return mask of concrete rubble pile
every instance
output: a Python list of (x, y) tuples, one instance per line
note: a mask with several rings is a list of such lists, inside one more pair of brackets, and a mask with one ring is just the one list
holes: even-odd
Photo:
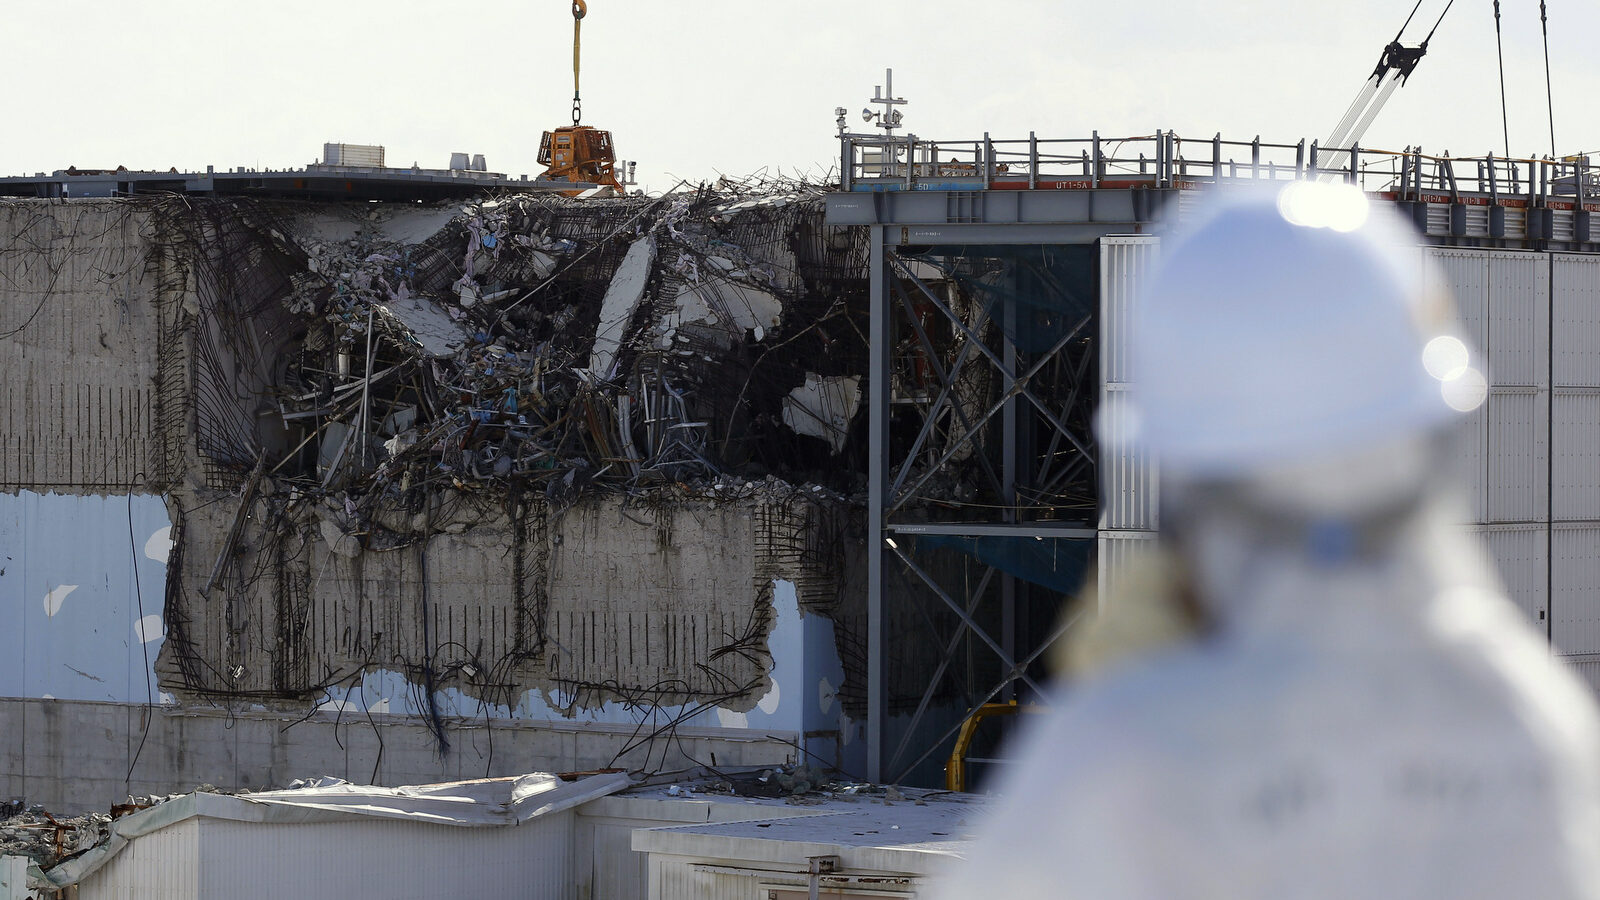
[[(794, 481), (834, 471), (859, 407), (864, 344), (847, 304), (863, 273), (856, 242), (821, 226), (816, 190), (797, 185), (751, 197), (718, 192), (587, 203), (517, 195), (470, 204), (440, 223), (442, 210), (404, 210), (386, 222), (302, 218), (294, 243), (306, 261), (284, 306), (306, 329), (275, 397), (290, 454), (261, 460), (279, 483), (339, 499), (341, 511), (358, 519), (369, 493), (404, 493), (427, 481), (469, 491), (515, 482), (553, 498), (570, 496), (592, 482), (627, 490), (674, 483), (711, 485), (718, 475), (763, 477), (777, 469)], [(439, 230), (414, 243), (418, 227)]]
[(111, 816), (98, 813), (56, 817), (40, 806), (25, 806), (22, 801), (0, 802), (0, 857), (26, 857), (31, 868), (46, 869), (100, 843), (106, 836)]

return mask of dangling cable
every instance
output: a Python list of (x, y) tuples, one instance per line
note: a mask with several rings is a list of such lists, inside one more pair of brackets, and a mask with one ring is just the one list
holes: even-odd
[(1509, 159), (1509, 139), (1503, 57), (1503, 50), (1501, 38), (1501, 21), (1500, 0), (1494, 0), (1494, 11), (1497, 46), (1497, 55), (1499, 66), (1500, 91), (1502, 110), (1502, 122), (1505, 151), (1505, 156)]
[(1556, 155), (1556, 146), (1553, 117), (1553, 99), (1551, 85), (1546, 4), (1545, 0), (1540, 0), (1541, 24), (1543, 32), (1545, 65), (1547, 88), (1547, 107), (1550, 133), (1551, 155), (1553, 159)]

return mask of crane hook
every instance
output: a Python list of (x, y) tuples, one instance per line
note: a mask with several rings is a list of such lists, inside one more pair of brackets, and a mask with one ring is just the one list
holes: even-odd
[(585, 17), (587, 10), (586, 0), (572, 0), (572, 12), (574, 19), (574, 41), (573, 54), (574, 94), (572, 112), (572, 119), (575, 127), (581, 121), (581, 103), (579, 89), (579, 72), (581, 19)]

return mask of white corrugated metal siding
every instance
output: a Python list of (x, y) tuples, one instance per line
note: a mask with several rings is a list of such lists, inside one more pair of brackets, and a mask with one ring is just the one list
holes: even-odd
[(1600, 523), (1556, 523), (1551, 526), (1551, 639), (1560, 654), (1600, 654)]
[(1442, 289), (1454, 297), (1462, 325), (1473, 344), (1481, 349), (1486, 347), (1488, 342), (1488, 263), (1483, 251), (1431, 248), (1423, 252), (1428, 264), (1426, 272), (1429, 289)]
[(1490, 250), (1430, 248), (1424, 251), (1429, 285), (1453, 295), (1464, 331), (1481, 352), (1487, 366), (1492, 391), (1485, 405), (1465, 422), (1466, 433), (1454, 449), (1459, 473), (1465, 479), (1474, 519), (1483, 523), (1532, 523), (1549, 519), (1549, 386), (1550, 282), (1548, 254)]
[(1553, 441), (1555, 449), (1552, 460), (1552, 518), (1561, 521), (1581, 521), (1600, 520), (1600, 388), (1559, 386), (1554, 389), (1553, 408)]
[(589, 867), (586, 884), (583, 872), (575, 873), (579, 884), (579, 896), (596, 900), (644, 900), (648, 895), (648, 855), (632, 850), (632, 836), (635, 828), (677, 824), (673, 822), (649, 822), (638, 820), (625, 822), (591, 821), (585, 816), (578, 816), (578, 853), (574, 864)]
[(1600, 694), (1600, 660), (1586, 659), (1565, 659), (1564, 662), (1590, 687), (1591, 691)]
[(462, 896), (566, 899), (573, 894), (571, 810), (542, 816), (517, 826), (474, 828), (377, 818), (347, 821), (267, 824), (199, 817), (135, 839), (116, 859), (81, 882), (79, 900), (226, 898), (233, 900), (279, 900), (286, 897), (381, 897), (387, 900), (426, 900)]
[(1479, 548), (1487, 557), (1486, 561), (1496, 569), (1509, 597), (1528, 617), (1534, 628), (1542, 634), (1547, 633), (1549, 560), (1547, 527), (1541, 523), (1533, 524), (1480, 526), (1474, 530), (1481, 542)]
[[(1102, 528), (1119, 529), (1153, 530), (1159, 527), (1159, 485), (1154, 463), (1148, 454), (1101, 440), (1098, 447), (1101, 476), (1101, 510), (1099, 523)], [(1127, 404), (1114, 402), (1127, 393), (1127, 385), (1107, 384), (1103, 392), (1100, 415), (1102, 428), (1115, 429), (1126, 427)]]
[(1101, 530), (1097, 540), (1097, 594), (1101, 602), (1115, 594), (1119, 581), (1132, 566), (1137, 565), (1142, 558), (1156, 548), (1156, 535), (1150, 532)]
[[(122, 852), (79, 885), (78, 900), (145, 900), (156, 896), (166, 900), (200, 900), (200, 864), (199, 819), (189, 819), (140, 837), (130, 842)], [(239, 896), (226, 893), (209, 896)]]
[[(1140, 286), (1158, 257), (1160, 241), (1153, 236), (1106, 236), (1100, 240), (1100, 326), (1100, 407), (1108, 425), (1117, 426), (1117, 404), (1107, 404), (1129, 389), (1128, 349), (1136, 314), (1135, 304)], [(1125, 451), (1112, 451), (1102, 444), (1098, 462), (1102, 487), (1100, 526), (1109, 529), (1156, 529), (1157, 490), (1152, 462), (1141, 454)]]
[(764, 900), (758, 892), (760, 878), (754, 875), (744, 876), (726, 872), (707, 871), (695, 866), (703, 860), (692, 858), (651, 854), (649, 860), (650, 900)]
[(1554, 323), (1553, 367), (1555, 384), (1562, 386), (1600, 387), (1600, 257), (1556, 253), (1551, 255), (1551, 287)]
[(1464, 416), (1448, 447), (1450, 474), (1459, 481), (1469, 504), (1466, 523), (1483, 523), (1488, 519), (1488, 411), (1486, 403)]
[(1548, 353), (1550, 333), (1550, 300), (1548, 259), (1546, 254), (1519, 252), (1487, 252), (1489, 337), (1486, 351), (1491, 384), (1506, 386), (1546, 386), (1549, 382)]
[[(1592, 255), (1550, 254), (1550, 284), (1552, 311), (1551, 367), (1554, 385), (1552, 392), (1551, 505), (1551, 639), (1558, 653), (1575, 655), (1600, 654), (1600, 259)], [(1592, 685), (1600, 684), (1600, 670), (1593, 661), (1583, 661), (1579, 667)]]
[(1493, 523), (1542, 521), (1548, 518), (1548, 493), (1547, 482), (1549, 467), (1547, 393), (1533, 388), (1492, 388), (1485, 405), (1488, 430), (1487, 457), (1487, 520)]
[(1132, 332), (1137, 293), (1157, 259), (1159, 239), (1153, 236), (1135, 235), (1110, 235), (1100, 240), (1100, 355), (1101, 377), (1104, 382), (1125, 383), (1129, 382), (1128, 350)]

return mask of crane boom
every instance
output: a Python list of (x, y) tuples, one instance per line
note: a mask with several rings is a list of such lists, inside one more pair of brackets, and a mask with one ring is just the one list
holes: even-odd
[[(1357, 145), (1397, 88), (1406, 82), (1426, 53), (1433, 35), (1455, 1), (1449, 0), (1433, 27), (1419, 45), (1404, 45), (1399, 38), (1411, 21), (1410, 15), (1394, 40), (1385, 46), (1375, 67), (1339, 122), (1320, 146), (1330, 151), (1327, 156), (1317, 161), (1320, 168), (1338, 169), (1348, 164), (1350, 147)], [(1412, 16), (1418, 10), (1414, 6)]]
[(1318, 161), (1319, 166), (1337, 169), (1347, 163), (1349, 157), (1348, 148), (1358, 143), (1396, 89), (1407, 80), (1427, 49), (1426, 41), (1417, 47), (1405, 47), (1397, 40), (1386, 46), (1377, 66), (1359, 91), (1343, 117), (1321, 145), (1330, 151), (1329, 157)]

